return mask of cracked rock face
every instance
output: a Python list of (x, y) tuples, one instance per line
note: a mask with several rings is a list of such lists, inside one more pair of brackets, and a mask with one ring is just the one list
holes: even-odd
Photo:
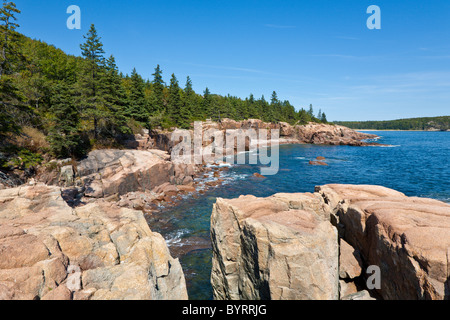
[(343, 228), (343, 238), (353, 247), (359, 251), (366, 265), (375, 265), (380, 267), (381, 275), (381, 289), (376, 291), (383, 299), (450, 299), (450, 251), (450, 205), (436, 200), (406, 196), (400, 192), (379, 186), (326, 185), (316, 189), (334, 209), (340, 224)]
[[(398, 191), (379, 186), (357, 185), (325, 185), (317, 188), (315, 194), (279, 194), (266, 198), (246, 196), (231, 200), (217, 199), (211, 218), (211, 235), (213, 247), (213, 267), (211, 279), (215, 299), (329, 299), (360, 300), (372, 299), (371, 295), (387, 300), (450, 299), (450, 205), (436, 200), (406, 196)], [(369, 293), (360, 281), (367, 282), (369, 266), (378, 266), (380, 271), (380, 287)]]
[(211, 234), (213, 246), (213, 266), (211, 278), (215, 299), (245, 299), (328, 300), (334, 300), (339, 298), (338, 271), (338, 246), (337, 231), (328, 220), (324, 210), (324, 205), (319, 196), (308, 194), (280, 194), (267, 198), (257, 198), (253, 196), (242, 196), (234, 200), (217, 199), (211, 218)]
[(150, 231), (142, 212), (116, 207), (110, 203), (99, 201), (74, 209), (70, 208), (62, 198), (60, 188), (40, 185), (12, 189), (0, 190), (0, 299), (55, 299), (59, 300), (82, 299), (187, 299), (187, 294), (184, 276), (179, 261), (171, 257), (162, 235)]
[(77, 165), (77, 174), (81, 179), (86, 187), (85, 196), (92, 198), (99, 198), (106, 197), (117, 194), (121, 195), (135, 191), (149, 191), (165, 182), (169, 182), (170, 176), (170, 171), (173, 171), (173, 164), (168, 161), (170, 157), (167, 153), (157, 150), (146, 151), (134, 150), (97, 150), (89, 153), (88, 157)]

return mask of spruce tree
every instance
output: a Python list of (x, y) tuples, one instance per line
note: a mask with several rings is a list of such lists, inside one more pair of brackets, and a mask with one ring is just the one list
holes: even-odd
[(74, 157), (82, 152), (81, 148), (82, 144), (82, 141), (79, 134), (79, 112), (74, 104), (70, 86), (62, 81), (54, 86), (50, 107), (51, 121), (48, 138), (53, 154), (58, 157)]
[(188, 113), (190, 117), (197, 117), (198, 115), (198, 105), (196, 105), (195, 100), (195, 93), (192, 86), (192, 82), (189, 76), (187, 76), (185, 87), (183, 94), (183, 105), (186, 112), (187, 113)]
[(131, 83), (127, 114), (130, 117), (138, 121), (143, 123), (147, 123), (150, 115), (148, 108), (144, 90), (145, 88), (145, 82), (141, 76), (137, 72), (135, 68), (134, 68), (131, 74)]
[(309, 109), (307, 114), (308, 114), (310, 119), (308, 120), (311, 121), (314, 119), (314, 112), (312, 104), (310, 104)]
[(118, 71), (114, 56), (111, 55), (106, 61), (105, 69), (101, 91), (101, 95), (104, 101), (106, 109), (105, 116), (103, 119), (106, 123), (105, 125), (111, 136), (115, 136), (116, 133), (130, 133), (130, 130), (127, 125), (126, 111), (128, 104), (127, 96), (124, 88), (122, 84), (122, 80), (118, 72)]
[(178, 127), (183, 128), (189, 128), (189, 120), (191, 115), (188, 109), (185, 105), (182, 100), (181, 94), (181, 90), (179, 86), (178, 81), (175, 75), (173, 73), (170, 81), (169, 92), (168, 104), (167, 109), (169, 117), (173, 120)]
[(9, 132), (16, 133), (20, 133), (20, 127), (17, 120), (21, 117), (21, 113), (29, 111), (23, 103), (24, 98), (18, 88), (16, 83), (16, 79), (10, 75), (15, 71), (14, 69), (13, 62), (17, 61), (18, 53), (18, 41), (15, 29), (20, 26), (15, 22), (17, 19), (15, 15), (20, 13), (14, 2), (3, 1), (3, 5), (0, 9), (0, 94), (0, 138), (3, 142), (5, 138), (4, 135)]
[(2, 6), (0, 10), (0, 32), (1, 30), (0, 39), (1, 48), (0, 55), (0, 79), (11, 67), (11, 63), (14, 56), (17, 52), (17, 39), (15, 31), (19, 26), (15, 21), (17, 21), (15, 14), (21, 13), (21, 11), (17, 9), (15, 3), (6, 1), (4, 0)]
[(81, 115), (83, 118), (93, 122), (94, 139), (97, 139), (99, 132), (99, 121), (104, 115), (105, 111), (101, 95), (102, 76), (100, 74), (104, 65), (105, 60), (103, 56), (104, 52), (103, 45), (94, 25), (92, 24), (87, 35), (83, 37), (87, 41), (79, 46), (82, 51), (82, 55), (85, 59), (80, 78), (80, 89), (81, 97), (80, 101)]
[(162, 78), (162, 72), (159, 63), (155, 69), (155, 72), (152, 74), (154, 78), (152, 82), (152, 86), (151, 103), (151, 109), (152, 113), (159, 113), (165, 111), (164, 94), (165, 83), (164, 82)]
[(213, 117), (212, 99), (210, 91), (208, 87), (205, 88), (204, 92), (202, 106), (202, 112), (208, 119), (208, 117), (211, 118)]
[(320, 108), (317, 116), (317, 119), (321, 120), (322, 116), (322, 112)]

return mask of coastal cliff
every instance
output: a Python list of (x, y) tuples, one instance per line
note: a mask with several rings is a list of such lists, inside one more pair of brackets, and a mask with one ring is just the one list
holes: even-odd
[(224, 119), (216, 127), (223, 130), (232, 129), (279, 129), (280, 131), (280, 143), (294, 143), (311, 144), (334, 145), (342, 145), (361, 146), (374, 145), (375, 143), (364, 142), (363, 140), (374, 139), (379, 137), (372, 134), (361, 133), (343, 126), (328, 124), (311, 122), (304, 125), (292, 125), (286, 122), (272, 123), (265, 123), (260, 120), (252, 119), (241, 121), (236, 121), (228, 119)]
[(88, 300), (105, 299), (109, 300), (134, 299), (188, 299), (184, 275), (178, 260), (172, 258), (162, 236), (151, 231), (141, 211), (120, 208), (104, 201), (100, 201), (73, 209), (64, 201), (60, 188), (41, 185), (34, 185), (0, 191), (0, 283), (0, 299), (15, 300)]
[(291, 300), (331, 300), (338, 299), (338, 241), (337, 232), (324, 216), (326, 212), (320, 198), (314, 195), (296, 195), (278, 194), (265, 199), (260, 199), (253, 196), (245, 196), (232, 200), (217, 199), (211, 218), (211, 236), (213, 247), (213, 263), (211, 280), (215, 299), (228, 300), (282, 299)]
[[(219, 198), (214, 206), (211, 219), (211, 235), (213, 247), (213, 267), (211, 279), (215, 299), (342, 299), (346, 300), (369, 299), (449, 299), (449, 287), (450, 206), (437, 200), (408, 197), (397, 191), (378, 186), (327, 185), (316, 188), (315, 194), (279, 194), (266, 198), (243, 196), (237, 199), (227, 200)], [(380, 288), (368, 288), (368, 266), (380, 267)]]

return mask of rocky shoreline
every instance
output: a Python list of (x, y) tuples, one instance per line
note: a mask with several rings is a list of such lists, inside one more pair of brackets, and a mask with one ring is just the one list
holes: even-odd
[[(76, 162), (71, 159), (52, 161), (37, 169), (37, 174), (19, 187), (3, 174), (0, 189), (0, 257), (8, 257), (0, 268), (0, 299), (187, 299), (187, 293), (183, 272), (178, 261), (171, 256), (167, 245), (161, 235), (151, 231), (144, 217), (158, 210), (181, 203), (185, 196), (199, 197), (209, 188), (218, 187), (224, 180), (223, 174), (230, 166), (222, 163), (195, 165), (176, 163), (170, 158), (170, 151), (174, 146), (169, 132), (143, 132), (127, 142), (128, 150), (94, 150), (86, 158)], [(236, 122), (225, 119), (220, 123), (205, 123), (204, 131), (212, 127), (222, 130), (237, 130), (245, 128), (266, 129), (280, 129), (281, 134), (280, 143), (305, 143), (364, 146), (370, 144), (362, 141), (377, 136), (362, 134), (338, 126), (311, 124), (303, 127), (284, 124), (266, 124), (258, 120)], [(76, 290), (69, 290), (70, 271), (76, 270)]]
[[(450, 205), (436, 200), (406, 196), (400, 192), (379, 186), (351, 185), (327, 185), (316, 188), (316, 193), (277, 194), (267, 198), (248, 196), (228, 200), (218, 198), (211, 217), (211, 237), (213, 245), (213, 267), (211, 279), (215, 299), (237, 300), (244, 299), (370, 300), (374, 299), (399, 300), (437, 300), (450, 299), (449, 255), (450, 241)], [(372, 270), (379, 270), (379, 286), (371, 282)]]

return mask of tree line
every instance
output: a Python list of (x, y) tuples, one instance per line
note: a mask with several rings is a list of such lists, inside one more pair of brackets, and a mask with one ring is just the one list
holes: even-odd
[(388, 130), (424, 130), (445, 131), (450, 130), (450, 116), (442, 116), (438, 117), (429, 117), (415, 118), (403, 119), (384, 121), (340, 121), (334, 123), (341, 125), (354, 129)]
[(93, 24), (80, 45), (81, 56), (68, 55), (61, 50), (42, 41), (33, 40), (17, 32), (17, 16), (20, 11), (13, 2), (4, 1), (0, 11), (0, 147), (2, 152), (24, 152), (14, 148), (14, 140), (23, 135), (26, 127), (29, 133), (42, 137), (42, 148), (33, 151), (58, 157), (81, 157), (93, 148), (116, 147), (124, 136), (139, 132), (144, 128), (150, 129), (190, 128), (193, 121), (210, 119), (216, 121), (226, 118), (237, 120), (260, 119), (266, 122), (287, 122), (293, 124), (304, 124), (310, 122), (327, 122), (325, 113), (321, 111), (315, 116), (312, 104), (308, 110), (298, 110), (286, 100), (280, 100), (274, 90), (268, 102), (265, 97), (255, 98), (252, 94), (244, 99), (229, 95), (225, 96), (214, 94), (207, 88), (200, 94), (195, 92), (189, 76), (182, 87), (174, 73), (167, 85), (163, 79), (163, 70), (157, 64), (151, 79), (144, 79), (134, 68), (130, 75), (121, 73), (118, 69), (114, 56), (105, 54), (102, 41)]

